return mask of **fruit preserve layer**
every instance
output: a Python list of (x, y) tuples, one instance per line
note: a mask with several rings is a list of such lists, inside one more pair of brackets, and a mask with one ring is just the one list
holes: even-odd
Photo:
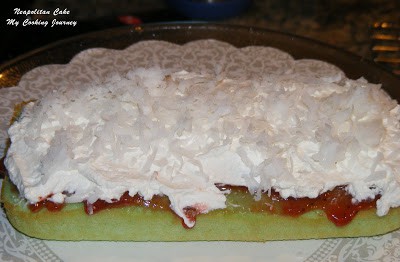
[[(344, 226), (351, 222), (359, 211), (369, 209), (376, 206), (376, 200), (380, 197), (366, 201), (355, 203), (352, 199), (351, 195), (347, 193), (344, 187), (337, 187), (333, 190), (326, 192), (315, 198), (291, 198), (283, 199), (276, 191), (261, 193), (261, 200), (255, 200), (246, 187), (223, 185), (218, 185), (219, 190), (230, 190), (227, 200), (227, 206), (234, 207), (237, 212), (245, 211), (256, 212), (268, 212), (275, 213), (280, 215), (296, 217), (312, 210), (320, 210), (324, 212), (329, 220), (338, 226)], [(84, 202), (85, 211), (89, 216), (105, 209), (127, 206), (138, 206), (145, 207), (156, 210), (164, 210), (171, 213), (170, 202), (166, 196), (155, 196), (150, 200), (146, 200), (138, 194), (131, 196), (126, 191), (121, 198), (110, 203), (103, 200), (99, 200), (91, 204)], [(62, 209), (65, 204), (57, 204), (48, 200), (43, 200), (29, 206), (32, 212), (36, 212), (44, 208), (50, 211), (57, 211)], [(195, 222), (196, 218), (201, 212), (195, 207), (186, 207), (184, 210), (186, 217)], [(186, 224), (182, 223), (183, 227)]]

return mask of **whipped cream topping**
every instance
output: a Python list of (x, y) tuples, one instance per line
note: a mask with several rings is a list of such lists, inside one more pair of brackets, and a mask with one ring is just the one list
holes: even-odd
[(219, 191), (215, 183), (246, 186), (258, 197), (261, 192), (274, 189), (283, 197), (314, 197), (343, 184), (356, 202), (382, 195), (377, 202), (377, 214), (381, 216), (400, 203), (400, 106), (377, 85), (360, 80), (320, 78), (291, 73), (280, 75), (267, 75), (261, 79), (235, 80), (183, 71), (174, 72), (153, 68), (132, 70), (124, 76), (116, 75), (103, 82), (81, 87), (67, 87), (54, 91), (41, 100), (27, 104), (20, 117), (9, 129), (11, 143), (5, 161), (10, 177), (23, 196), (32, 203), (47, 199), (57, 202), (74, 202), (119, 199), (126, 190), (131, 195), (139, 194), (149, 200), (154, 195), (166, 195), (170, 200), (172, 210), (183, 219), (188, 227), (194, 226), (194, 222), (185, 216), (184, 207), (193, 207), (202, 213), (226, 207), (226, 191)]

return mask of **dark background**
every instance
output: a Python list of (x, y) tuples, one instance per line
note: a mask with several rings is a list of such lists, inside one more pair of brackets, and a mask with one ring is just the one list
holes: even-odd
[[(163, 5), (156, 5), (152, 8), (143, 9), (137, 8), (139, 11), (124, 11), (122, 7), (120, 13), (109, 13), (105, 12), (101, 13), (96, 9), (96, 5), (86, 7), (88, 13), (85, 17), (85, 10), (83, 14), (72, 11), (71, 5), (75, 1), (33, 1), (29, 0), (13, 1), (8, 0), (1, 6), (1, 25), (0, 58), (0, 64), (14, 58), (19, 55), (53, 42), (73, 36), (89, 32), (115, 27), (125, 26), (133, 22), (150, 23), (189, 20), (188, 18), (178, 14), (173, 10)], [(33, 10), (38, 7), (48, 10), (53, 11), (55, 7), (68, 7), (71, 13), (71, 15), (55, 17), (51, 15), (44, 18), (49, 19), (57, 18), (61, 20), (77, 20), (77, 26), (60, 26), (50, 27), (50, 22), (47, 27), (39, 26), (22, 26), (23, 20), (28, 19), (35, 20), (36, 16), (14, 15), (14, 8), (19, 8), (22, 10)], [(17, 27), (8, 25), (6, 20), (15, 18), (21, 23)], [(76, 1), (78, 4), (85, 1)]]
[[(179, 13), (168, 5), (165, 0), (17, 0), (4, 0), (0, 9), (1, 18), (0, 23), (1, 34), (0, 49), (0, 64), (11, 60), (19, 55), (52, 42), (80, 34), (115, 27), (130, 26), (126, 24), (184, 21), (193, 21), (194, 19)], [(400, 0), (310, 0), (306, 1), (290, 0), (253, 0), (251, 6), (240, 14), (236, 16), (216, 21), (222, 23), (240, 25), (270, 29), (314, 39), (353, 53), (365, 59), (374, 60), (379, 54), (371, 49), (377, 42), (371, 38), (375, 31), (374, 25), (382, 23), (391, 23), (400, 25)], [(55, 18), (60, 19), (77, 21), (77, 27), (65, 26), (48, 27), (36, 26), (8, 26), (5, 20), (15, 18), (21, 22), (25, 19), (54, 19), (53, 15), (43, 16), (34, 16), (14, 15), (14, 8), (25, 10), (44, 9), (52, 11), (57, 7), (61, 9), (67, 8), (71, 14)], [(394, 42), (390, 40), (389, 45), (400, 46), (400, 41)], [(396, 68), (400, 70), (400, 65)]]

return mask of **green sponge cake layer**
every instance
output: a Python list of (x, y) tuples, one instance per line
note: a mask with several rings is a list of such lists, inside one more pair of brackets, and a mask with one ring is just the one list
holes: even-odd
[(389, 214), (383, 217), (376, 216), (375, 209), (360, 211), (354, 220), (345, 226), (339, 227), (330, 222), (323, 212), (317, 210), (311, 211), (298, 217), (285, 216), (269, 212), (254, 212), (245, 207), (249, 197), (243, 192), (236, 192), (228, 195), (228, 205), (227, 209), (211, 211), (207, 214), (198, 215), (195, 228), (189, 229), (184, 228), (179, 217), (169, 210), (156, 210), (139, 206), (129, 206), (107, 209), (92, 215), (85, 214), (83, 203), (75, 204), (67, 204), (59, 211), (54, 212), (43, 209), (37, 212), (32, 212), (28, 207), (26, 201), (20, 198), (16, 189), (7, 178), (3, 181), (2, 198), (8, 219), (15, 228), (26, 235), (42, 239), (61, 240), (99, 240), (122, 241), (214, 241), (218, 240), (247, 241), (255, 241), (347, 237), (369, 236), (387, 233), (400, 227), (400, 208), (392, 209)]

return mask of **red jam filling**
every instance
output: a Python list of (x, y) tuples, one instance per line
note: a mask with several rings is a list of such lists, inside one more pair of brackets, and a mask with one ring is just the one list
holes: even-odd
[[(322, 210), (326, 215), (328, 219), (338, 226), (344, 226), (351, 222), (359, 211), (369, 209), (375, 207), (378, 196), (374, 199), (364, 201), (357, 203), (353, 203), (351, 195), (347, 193), (344, 187), (338, 187), (323, 194), (316, 198), (293, 198), (283, 199), (277, 192), (273, 191), (269, 194), (263, 193), (260, 201), (256, 201), (252, 200), (249, 207), (249, 211), (257, 213), (262, 212), (270, 212), (295, 217), (299, 216), (312, 210)], [(126, 191), (119, 200), (114, 200), (110, 203), (103, 200), (98, 200), (92, 204), (84, 201), (85, 211), (88, 214), (94, 214), (102, 210), (110, 208), (116, 208), (126, 206), (140, 206), (150, 208), (154, 210), (162, 210), (171, 211), (168, 197), (155, 195), (151, 200), (146, 200), (138, 194), (131, 196)], [(43, 208), (47, 208), (50, 211), (59, 211), (63, 206), (63, 204), (57, 204), (48, 200), (44, 200), (30, 206), (30, 210), (36, 212)], [(197, 216), (201, 213), (196, 207), (187, 207), (183, 210), (185, 215), (190, 221), (195, 222)], [(221, 185), (217, 185), (220, 190), (231, 190), (231, 192), (245, 193), (249, 194), (246, 187)]]
[(336, 187), (335, 189), (326, 192), (320, 195), (316, 198), (295, 198), (291, 197), (284, 199), (276, 192), (272, 192), (270, 197), (265, 194), (263, 194), (261, 201), (254, 202), (253, 209), (255, 211), (263, 211), (263, 204), (267, 203), (265, 198), (270, 198), (272, 201), (272, 205), (267, 205), (272, 209), (279, 209), (281, 214), (296, 217), (312, 210), (321, 210), (326, 214), (327, 218), (337, 226), (344, 226), (351, 222), (358, 212), (362, 210), (366, 210), (376, 206), (376, 202), (380, 196), (378, 196), (374, 199), (362, 201), (357, 203), (353, 203), (351, 194), (347, 193), (344, 187)]
[(110, 208), (116, 208), (126, 206), (140, 206), (150, 208), (154, 210), (169, 210), (170, 203), (167, 197), (156, 195), (150, 200), (146, 200), (141, 196), (137, 194), (131, 197), (128, 192), (125, 192), (119, 200), (115, 199), (110, 203), (103, 200), (98, 200), (91, 204), (86, 201), (84, 203), (85, 212), (88, 214), (94, 214), (102, 210)]
[(56, 203), (46, 199), (39, 202), (32, 204), (31, 204), (28, 206), (31, 211), (33, 212), (37, 212), (41, 210), (42, 208), (46, 208), (48, 210), (53, 212), (58, 211), (59, 211), (63, 208), (65, 204), (63, 203)]
[[(191, 222), (195, 223), (196, 221), (196, 217), (201, 213), (197, 208), (193, 207), (185, 207), (183, 210), (184, 213), (187, 219)], [(183, 221), (182, 219), (182, 224), (184, 228), (190, 229)]]
[(282, 207), (283, 214), (294, 216), (298, 216), (311, 210), (323, 210), (329, 220), (338, 226), (343, 226), (351, 222), (356, 215), (361, 210), (366, 210), (376, 206), (376, 201), (379, 197), (374, 198), (376, 199), (362, 201), (357, 203), (353, 203), (351, 195), (347, 193), (343, 187), (338, 187), (334, 190), (326, 192), (315, 199), (305, 198), (298, 199), (290, 198), (286, 200), (278, 200), (283, 202)]

